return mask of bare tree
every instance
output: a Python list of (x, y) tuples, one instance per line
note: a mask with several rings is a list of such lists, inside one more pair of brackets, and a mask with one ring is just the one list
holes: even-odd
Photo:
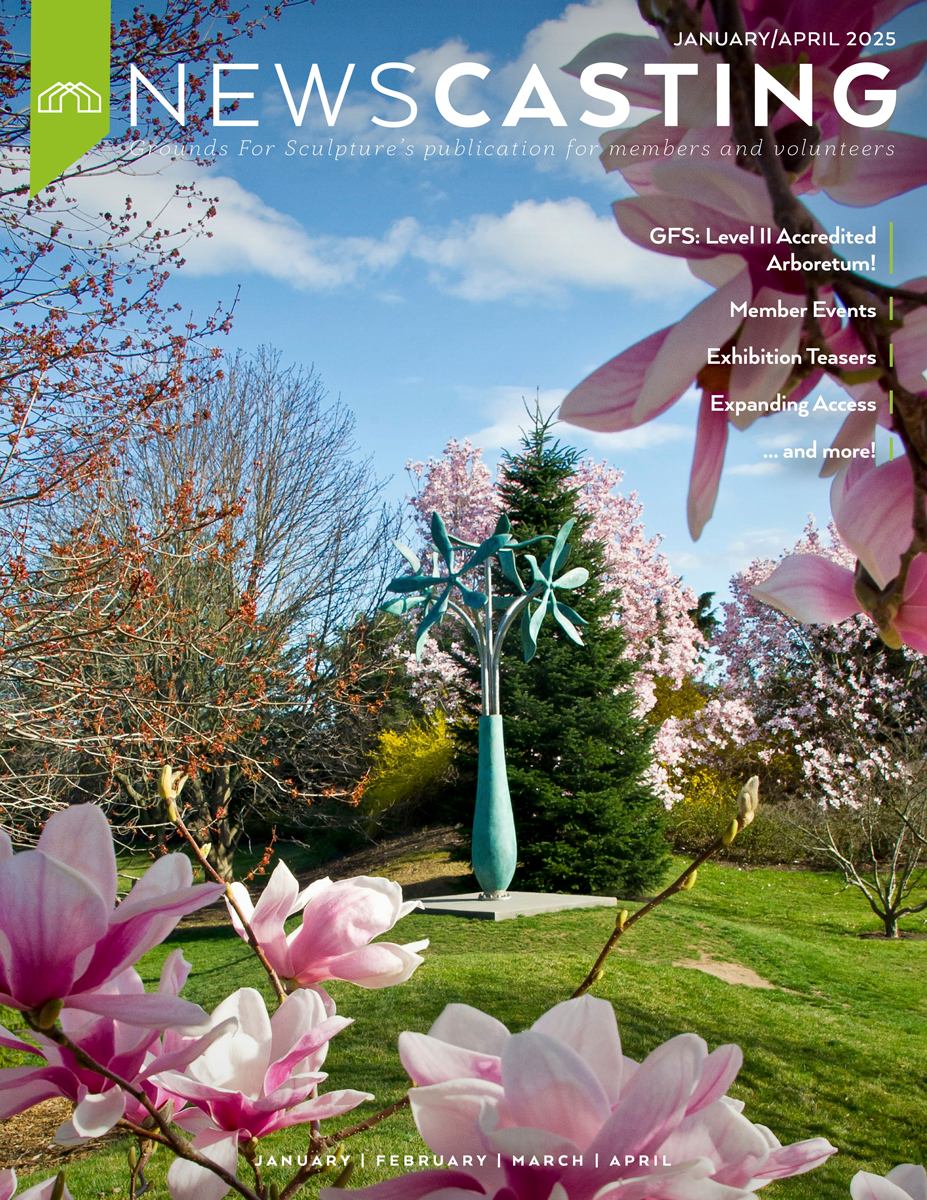
[(333, 787), (305, 767), (303, 748), (316, 733), (351, 727), (352, 710), (375, 713), (377, 705), (364, 686), (365, 617), (381, 594), (391, 521), (370, 461), (356, 455), (351, 414), (338, 403), (329, 404), (315, 372), (283, 367), (275, 352), (261, 351), (253, 357), (237, 356), (216, 375), (212, 364), (183, 398), (170, 431), (142, 432), (112, 471), (72, 496), (46, 523), (47, 547), (42, 563), (25, 573), (20, 598), (23, 612), (44, 596), (43, 634), (8, 670), (4, 701), (8, 742), (1, 757), (0, 808), (6, 825), (22, 833), (33, 817), (75, 798), (103, 799), (126, 830), (152, 829), (160, 820), (153, 778), (167, 761), (191, 775), (183, 794), (217, 868), (226, 876), (248, 812), (301, 810)]

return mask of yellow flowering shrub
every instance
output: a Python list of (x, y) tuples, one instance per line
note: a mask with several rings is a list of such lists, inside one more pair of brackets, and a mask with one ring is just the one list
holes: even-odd
[(447, 776), (454, 758), (454, 745), (443, 713), (438, 713), (421, 721), (413, 721), (403, 730), (386, 730), (380, 736), (378, 749), (366, 783), (360, 809), (370, 815), (379, 815), (400, 805), (411, 803), (427, 795), (429, 789), (436, 788)]

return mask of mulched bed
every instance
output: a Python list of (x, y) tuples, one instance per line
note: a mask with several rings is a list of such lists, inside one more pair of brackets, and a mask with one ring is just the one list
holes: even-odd
[(44, 1102), (3, 1122), (0, 1143), (0, 1169), (14, 1169), (20, 1172), (29, 1171), (42, 1167), (53, 1173), (63, 1169), (67, 1164), (95, 1153), (98, 1141), (84, 1146), (68, 1148), (55, 1145), (53, 1139), (55, 1130), (71, 1116), (72, 1104), (64, 1098), (56, 1098)]
[[(442, 826), (408, 833), (323, 864), (314, 870), (299, 873), (298, 878), (302, 886), (327, 876), (337, 880), (362, 875), (387, 875), (402, 885), (404, 897), (410, 899), (477, 890), (478, 886), (469, 869), (469, 863), (453, 858), (466, 841), (458, 827)], [(228, 920), (224, 903), (220, 900), (217, 904), (198, 911), (182, 919), (180, 928), (211, 926), (224, 923)], [(263, 885), (260, 877), (247, 885), (255, 897)], [(273, 863), (267, 869), (268, 876), (273, 867)]]

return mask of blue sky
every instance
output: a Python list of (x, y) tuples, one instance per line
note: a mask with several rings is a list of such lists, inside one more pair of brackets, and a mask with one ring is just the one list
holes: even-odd
[[(630, 344), (681, 316), (708, 290), (677, 261), (637, 249), (620, 236), (608, 206), (629, 191), (590, 154), (565, 156), (570, 137), (590, 148), (598, 133), (577, 121), (590, 102), (559, 68), (594, 38), (613, 31), (647, 32), (630, 0), (594, 0), (566, 5), (552, 0), (316, 0), (236, 49), (235, 62), (260, 64), (260, 70), (228, 72), (226, 90), (253, 92), (236, 117), (259, 120), (259, 127), (217, 129), (215, 142), (227, 152), (205, 173), (163, 158), (146, 161), (132, 194), (142, 207), (159, 208), (176, 181), (194, 179), (220, 200), (211, 238), (192, 243), (173, 289), (185, 307), (201, 311), (241, 290), (229, 349), (274, 345), (288, 361), (315, 365), (328, 389), (356, 413), (358, 441), (399, 498), (408, 490), (405, 462), (439, 454), (449, 437), (471, 437), (492, 460), (517, 441), (523, 396), (551, 408), (587, 373)], [(730, 574), (758, 554), (774, 554), (796, 539), (809, 513), (828, 518), (827, 484), (816, 479), (816, 464), (763, 459), (786, 441), (828, 443), (835, 417), (763, 419), (732, 439), (715, 516), (696, 545), (685, 530), (685, 503), (696, 407), (687, 397), (661, 419), (630, 434), (594, 435), (560, 425), (561, 437), (625, 470), (625, 487), (642, 498), (648, 533), (663, 533), (669, 559), (695, 589), (722, 591)], [(825, 224), (865, 231), (877, 224), (877, 275), (888, 280), (887, 228), (895, 222), (895, 281), (927, 273), (922, 190), (873, 210), (849, 210), (825, 200), (812, 202)], [(315, 61), (333, 101), (349, 61), (357, 64), (336, 123), (329, 129), (314, 92), (302, 128), (294, 128), (273, 63), (280, 61), (297, 99)], [(531, 64), (537, 62), (570, 126), (563, 130), (533, 118), (507, 130), (501, 124)], [(463, 112), (484, 109), (492, 119), (479, 129), (451, 131), (434, 109), (434, 83), (441, 70), (461, 60), (484, 63), (489, 76), (455, 83), (454, 101)], [(372, 124), (371, 115), (402, 120), (409, 107), (372, 92), (370, 71), (385, 61), (415, 65), (414, 76), (392, 70), (382, 82), (415, 97), (420, 113), (411, 126), (387, 129)], [(554, 145), (553, 156), (440, 156), (438, 146), (460, 142)], [(891, 128), (926, 134), (924, 77), (903, 90)], [(927, 36), (927, 7), (922, 3), (891, 23), (901, 44)], [(285, 155), (288, 141), (327, 146), (356, 145), (342, 157)], [(252, 146), (275, 148), (255, 156)]]

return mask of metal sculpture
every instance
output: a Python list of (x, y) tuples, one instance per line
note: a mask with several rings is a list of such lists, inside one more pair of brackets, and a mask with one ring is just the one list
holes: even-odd
[[(590, 576), (584, 567), (573, 568), (561, 574), (571, 551), (567, 540), (576, 520), (571, 518), (555, 533), (518, 542), (512, 537), (509, 517), (501, 515), (492, 536), (477, 545), (451, 535), (439, 514), (432, 513), (431, 530), (434, 547), (430, 574), (426, 574), (416, 553), (397, 541), (395, 546), (411, 566), (413, 573), (393, 579), (388, 588), (401, 596), (380, 606), (385, 611), (398, 616), (420, 606), (424, 611), (416, 633), (416, 654), (419, 658), (429, 631), (451, 611), (463, 621), (475, 641), (480, 667), (481, 691), (477, 792), (472, 841), (472, 865), (485, 899), (503, 898), (516, 870), (517, 843), (507, 776), (500, 698), (501, 649), (506, 635), (521, 615), (521, 637), (525, 662), (532, 660), (537, 650), (537, 635), (548, 613), (575, 644), (584, 645), (578, 627), (586, 621), (556, 597), (556, 589), (572, 590), (583, 585)], [(514, 595), (499, 595), (493, 587), (493, 561), (517, 591)], [(553, 540), (553, 547), (540, 566), (534, 553), (525, 553), (531, 546)], [(531, 583), (525, 583), (515, 557), (522, 554), (531, 572)], [(481, 571), (484, 590), (472, 588), (462, 581)], [(496, 625), (492, 624), (496, 612), (501, 614)]]

